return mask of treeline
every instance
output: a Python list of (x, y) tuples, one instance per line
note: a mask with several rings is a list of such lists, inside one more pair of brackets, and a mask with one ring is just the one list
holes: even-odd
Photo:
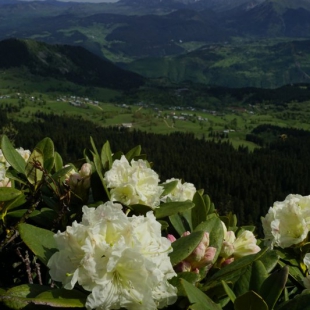
[(310, 88), (309, 84), (299, 84), (285, 85), (281, 87), (274, 89), (270, 89), (249, 87), (239, 88), (217, 87), (209, 87), (208, 90), (209, 95), (211, 95), (217, 98), (221, 98), (229, 96), (240, 102), (243, 102), (249, 104), (254, 104), (263, 102), (267, 103), (271, 103), (277, 105), (284, 105), (293, 101), (298, 102), (308, 101), (310, 94)]
[[(188, 182), (194, 183), (197, 188), (205, 188), (205, 193), (209, 194), (216, 207), (221, 214), (231, 211), (237, 214), (240, 224), (252, 224), (260, 225), (260, 216), (265, 215), (271, 205), (277, 200), (283, 200), (289, 193), (298, 193), (304, 195), (310, 194), (310, 133), (302, 131), (292, 131), (294, 135), (286, 129), (266, 126), (259, 128), (260, 132), (274, 131), (274, 140), (265, 147), (250, 153), (246, 147), (241, 147), (237, 150), (233, 148), (231, 144), (224, 142), (208, 141), (204, 139), (196, 139), (193, 134), (175, 133), (168, 135), (151, 134), (139, 131), (131, 131), (114, 127), (104, 128), (78, 119), (53, 115), (41, 114), (39, 121), (33, 123), (11, 122), (18, 132), (15, 138), (15, 146), (32, 149), (39, 140), (47, 136), (54, 141), (56, 149), (63, 157), (65, 162), (74, 161), (83, 157), (83, 148), (90, 148), (89, 136), (92, 136), (99, 148), (108, 139), (114, 152), (120, 150), (126, 152), (138, 144), (142, 145), (143, 153), (147, 154), (148, 160), (154, 163), (153, 167), (159, 174), (162, 181), (172, 177), (181, 178)], [(0, 123), (4, 124), (8, 122), (5, 115), (1, 112)], [(286, 134), (286, 139), (279, 138), (279, 133)]]

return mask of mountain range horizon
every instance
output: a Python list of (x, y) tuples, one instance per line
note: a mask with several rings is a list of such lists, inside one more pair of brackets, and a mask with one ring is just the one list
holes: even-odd
[(230, 87), (263, 87), (272, 88), (287, 84), (308, 82), (310, 74), (309, 56), (310, 24), (310, 0), (143, 0), (122, 0), (112, 3), (73, 2), (50, 0), (42, 1), (0, 0), (0, 41), (10, 38), (29, 39), (54, 44), (80, 46), (103, 59), (111, 62), (122, 68), (139, 74), (148, 78), (166, 78), (177, 83), (188, 80), (196, 83), (211, 84)]

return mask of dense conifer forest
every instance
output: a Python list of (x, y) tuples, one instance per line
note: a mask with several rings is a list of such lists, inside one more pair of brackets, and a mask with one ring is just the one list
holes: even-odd
[(220, 214), (224, 214), (231, 211), (237, 215), (240, 224), (259, 224), (261, 215), (265, 215), (274, 201), (283, 200), (289, 193), (297, 193), (303, 195), (310, 194), (309, 188), (310, 180), (310, 164), (309, 160), (310, 146), (310, 132), (293, 129), (287, 129), (266, 125), (257, 127), (247, 139), (260, 143), (263, 147), (251, 152), (245, 147), (233, 148), (231, 144), (219, 141), (202, 139), (196, 139), (193, 134), (174, 133), (169, 135), (161, 135), (151, 134), (139, 131), (130, 131), (116, 127), (104, 128), (79, 119), (60, 116), (41, 114), (35, 115), (41, 120), (30, 124), (8, 120), (3, 110), (0, 114), (0, 124), (5, 127), (10, 123), (18, 132), (14, 139), (15, 147), (33, 148), (38, 141), (47, 136), (54, 141), (56, 149), (62, 156), (65, 162), (74, 162), (83, 157), (83, 148), (90, 148), (90, 136), (92, 136), (99, 148), (108, 139), (113, 150), (127, 152), (133, 147), (140, 144), (149, 161), (154, 163), (153, 167), (159, 174), (162, 182), (171, 177), (181, 178), (188, 182), (194, 183), (196, 187), (205, 189), (205, 193), (209, 194)]

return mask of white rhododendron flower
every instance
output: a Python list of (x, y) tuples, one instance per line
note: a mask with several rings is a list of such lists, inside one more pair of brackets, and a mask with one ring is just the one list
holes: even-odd
[(10, 187), (12, 186), (11, 183), (10, 179), (6, 177), (2, 180), (0, 180), (0, 187)]
[(236, 237), (234, 231), (227, 231), (226, 225), (222, 222), (224, 233), (224, 238), (221, 251), (220, 256), (227, 259), (232, 257), (236, 259), (245, 256), (257, 253), (262, 249), (257, 245), (257, 240), (254, 235), (251, 231), (245, 230)]
[(0, 150), (0, 163), (4, 164), (5, 168), (8, 168), (10, 165), (6, 160), (3, 153), (1, 149)]
[(87, 309), (118, 309), (122, 308), (131, 309), (154, 309), (161, 308), (174, 303), (177, 299), (176, 288), (169, 284), (168, 280), (176, 275), (173, 269), (168, 255), (172, 250), (169, 240), (161, 236), (161, 227), (152, 212), (148, 212), (146, 216), (138, 216), (128, 217), (123, 213), (121, 204), (108, 202), (96, 208), (83, 207), (83, 217), (81, 223), (74, 222), (72, 226), (68, 226), (65, 232), (58, 232), (55, 236), (56, 243), (59, 250), (51, 258), (48, 263), (50, 274), (53, 280), (62, 282), (65, 288), (70, 289), (77, 283), (90, 292), (85, 305)]
[(0, 181), (3, 181), (5, 178), (6, 173), (6, 169), (5, 164), (4, 164), (0, 162)]
[(274, 203), (273, 207), (271, 207), (266, 215), (262, 220), (262, 224), (265, 236), (265, 245), (272, 247), (277, 246), (282, 248), (286, 248), (302, 242), (306, 238), (309, 231), (310, 223), (310, 196), (305, 196), (289, 194), (284, 201)]
[(165, 202), (169, 197), (171, 201), (181, 201), (192, 200), (194, 195), (196, 191), (194, 184), (185, 182), (186, 183), (182, 183), (180, 179), (171, 178), (171, 179), (166, 180), (165, 184), (177, 180), (178, 182), (175, 188), (167, 195), (161, 198), (161, 200)]
[(150, 206), (152, 209), (160, 205), (160, 196), (163, 191), (163, 187), (159, 185), (159, 176), (155, 171), (148, 167), (147, 162), (140, 159), (138, 161), (132, 160), (130, 164), (124, 155), (123, 155), (120, 160), (115, 160), (110, 170), (106, 172), (104, 178), (108, 188), (110, 188), (111, 198), (112, 201), (117, 201), (127, 205), (138, 204), (144, 204)]

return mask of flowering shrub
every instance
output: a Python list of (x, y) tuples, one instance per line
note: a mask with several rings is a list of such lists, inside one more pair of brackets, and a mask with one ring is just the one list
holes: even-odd
[(138, 203), (147, 205), (154, 209), (160, 204), (160, 197), (163, 191), (163, 187), (159, 185), (159, 177), (157, 173), (149, 167), (148, 163), (141, 159), (136, 161), (132, 159), (130, 164), (124, 155), (122, 155), (120, 160), (116, 159), (113, 163), (111, 169), (104, 174), (104, 181), (106, 182), (107, 188), (111, 189), (110, 192), (112, 201), (118, 201), (124, 204), (129, 205), (138, 204)]
[(168, 255), (172, 250), (170, 243), (167, 238), (161, 237), (161, 227), (151, 211), (144, 216), (137, 216), (129, 217), (125, 215), (120, 204), (107, 202), (95, 208), (83, 207), (83, 215), (81, 223), (73, 222), (72, 226), (67, 226), (65, 233), (58, 232), (55, 236), (58, 251), (50, 258), (48, 265), (52, 279), (61, 282), (66, 289), (73, 289), (76, 283), (80, 284), (85, 290), (91, 292), (86, 301), (86, 308), (91, 309), (118, 309), (124, 307), (131, 309), (155, 309), (172, 304), (176, 301), (176, 288), (167, 282), (176, 275), (173, 269)]
[(77, 163), (63, 163), (61, 156), (55, 151), (53, 143), (48, 137), (39, 142), (32, 152), (14, 148), (7, 137), (3, 136), (1, 141), (0, 168), (0, 307), (7, 309), (59, 308), (114, 309), (228, 309), (245, 310), (250, 309), (271, 310), (306, 309), (310, 302), (310, 272), (309, 224), (310, 196), (290, 195), (282, 202), (276, 202), (262, 220), (265, 235), (262, 241), (255, 237), (255, 227), (248, 226), (238, 227), (237, 218), (234, 214), (219, 215), (209, 196), (192, 184), (176, 178), (161, 181), (138, 145), (126, 154), (119, 152), (113, 154), (107, 141), (99, 151), (91, 138), (92, 149), (84, 152), (85, 158)]

